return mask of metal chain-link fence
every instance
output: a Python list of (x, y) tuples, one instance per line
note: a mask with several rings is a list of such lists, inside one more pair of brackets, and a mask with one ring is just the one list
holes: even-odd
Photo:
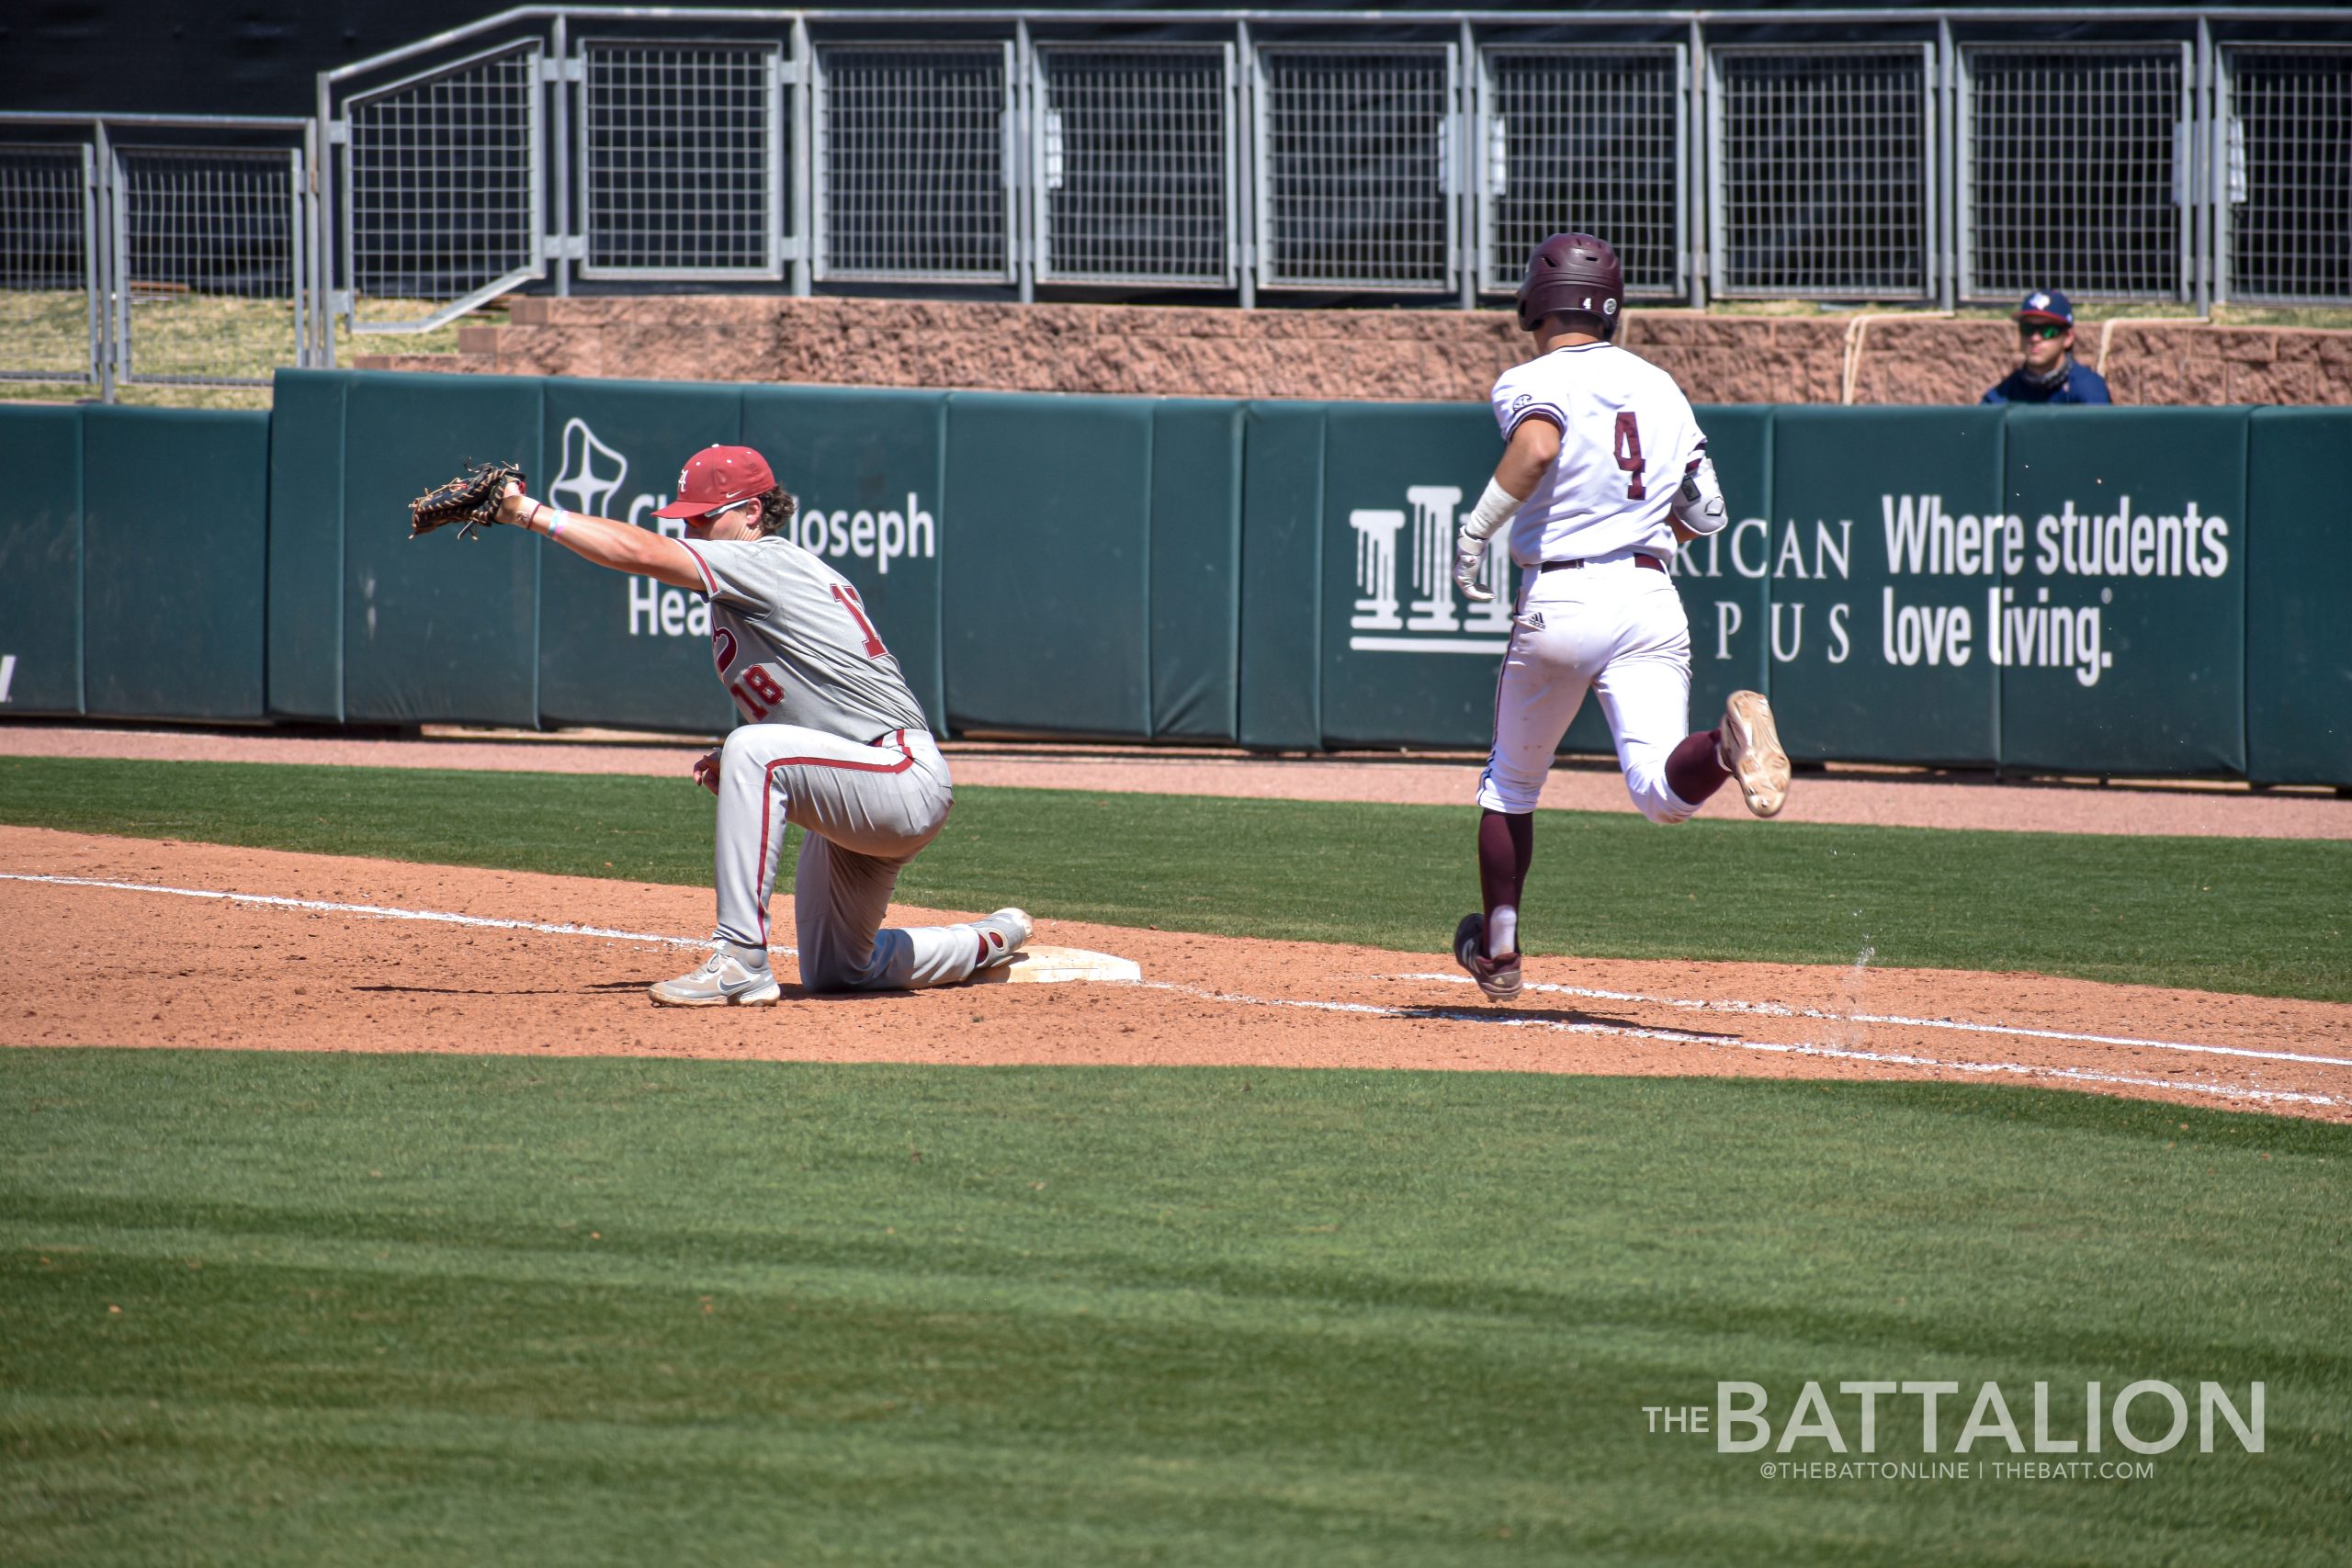
[(2223, 289), (2233, 299), (2287, 303), (2352, 300), (2352, 48), (2245, 48), (2226, 50), (2222, 119), (2226, 165), (2220, 206)]
[(1928, 227), (1931, 196), (1929, 58), (1924, 47), (1719, 51), (1715, 53), (1713, 237), (1717, 289), (1728, 295), (1890, 299), (1921, 298), (1931, 287)]
[(775, 278), (782, 270), (786, 138), (781, 88), (781, 48), (775, 45), (685, 44), (591, 40), (584, 47), (579, 140), (585, 244), (582, 276), (682, 279)]
[(1528, 256), (1551, 234), (1567, 228), (1608, 238), (1620, 257), (1629, 296), (1671, 296), (1683, 288), (1685, 139), (1683, 52), (1678, 49), (1494, 49), (1484, 52), (1483, 216), (1484, 288), (1515, 292)]
[(354, 321), (355, 331), (419, 330), (442, 323), (489, 299), (541, 276), (543, 153), (538, 83), (542, 44), (530, 39), (351, 97), (347, 105), (349, 156), (344, 183), (343, 252), (352, 295), (376, 307)]
[(97, 379), (98, 343), (93, 153), (89, 146), (0, 145), (0, 378), (81, 383)]
[(299, 364), (302, 333), (298, 281), (303, 276), (302, 237), (296, 194), (304, 180), (301, 156), (294, 152), (124, 147), (115, 154), (118, 375), (120, 382), (193, 385), (266, 385), (271, 366)]
[(1142, 49), (1054, 45), (1037, 51), (1036, 87), (1042, 120), (1035, 141), (1033, 176), (1038, 196), (1038, 280), (1231, 287), (1236, 273), (1233, 52), (1229, 47)]
[(1282, 49), (1261, 51), (1257, 137), (1261, 285), (1432, 291), (1453, 288), (1458, 218), (1455, 137), (1456, 54), (1451, 48)]
[(1999, 299), (2055, 286), (2076, 297), (2168, 298), (2184, 292), (2190, 262), (2187, 212), (2193, 166), (2189, 129), (2188, 52), (2185, 45), (2098, 47), (2069, 45), (2051, 49), (1965, 51), (1962, 297)]
[(820, 48), (816, 87), (817, 276), (884, 280), (909, 278), (1010, 281), (1015, 276), (1009, 201), (1012, 46), (856, 46)]
[[(1513, 288), (1525, 256), (1546, 233), (1578, 227), (1615, 243), (1636, 299), (1752, 297), (1959, 304), (2050, 285), (2089, 298), (2352, 304), (2352, 7), (2271, 13), (2153, 7), (2062, 20), (1978, 9), (1781, 13), (1197, 12), (1140, 38), (1134, 17), (1075, 11), (700, 11), (590, 6), (508, 12), (322, 74), (316, 124), (322, 213), (292, 266), (357, 332), (416, 332), (445, 324), (514, 288), (668, 280), (829, 287), (1221, 290), (1250, 305), (1261, 289), (1476, 303)], [(119, 310), (99, 281), (114, 231), (107, 155), (78, 177), (73, 159), (8, 128), (33, 118), (0, 110), (0, 375), (106, 369)], [(75, 244), (75, 214), (88, 208), (96, 240)], [(136, 354), (141, 375), (160, 365), (151, 333)], [(85, 315), (71, 318), (78, 266)]]

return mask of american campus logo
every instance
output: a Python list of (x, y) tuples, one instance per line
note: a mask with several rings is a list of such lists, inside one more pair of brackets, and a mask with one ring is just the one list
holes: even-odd
[[(1818, 659), (1835, 667), (1875, 654), (1886, 666), (1962, 668), (1980, 658), (1995, 668), (2067, 670), (2081, 687), (2094, 687), (2115, 662), (2106, 626), (2120, 588), (2145, 579), (2223, 579), (2233, 562), (2231, 522), (2191, 498), (2176, 512), (2138, 509), (2128, 493), (2109, 506), (2079, 507), (2071, 498), (2045, 514), (1953, 513), (1940, 494), (1880, 495), (1878, 527), (1862, 531), (1884, 547), (1878, 590), (1832, 601), (1788, 584), (1830, 582), (1841, 591), (1853, 587), (1857, 527), (1852, 519), (1779, 524), (1753, 516), (1684, 547), (1668, 562), (1689, 602), (1695, 655), (1726, 661), (1754, 607), (1746, 595), (1708, 598), (1716, 584), (1772, 580), (1768, 643), (1776, 665)], [(1451, 577), (1456, 520), (1465, 491), (1460, 485), (1416, 484), (1404, 490), (1405, 507), (1356, 507), (1346, 515), (1354, 548), (1356, 598), (1349, 624), (1351, 651), (1498, 655), (1506, 649), (1513, 604), (1507, 550), (1498, 540), (1487, 560), (1491, 603), (1464, 604)]]
[(1792, 1398), (1781, 1399), (1758, 1381), (1718, 1381), (1713, 1405), (1664, 1404), (1640, 1406), (1647, 1434), (1707, 1439), (1720, 1455), (1762, 1455), (1758, 1472), (1769, 1480), (2141, 1480), (2157, 1473), (2152, 1457), (2181, 1452), (2194, 1427), (2194, 1453), (2265, 1452), (2266, 1384), (2257, 1380), (2234, 1390), (2216, 1381), (2199, 1381), (2192, 1393), (2166, 1379), (2140, 1379), (2111, 1388), (2098, 1380), (2057, 1390), (2042, 1380), (2021, 1389), (1985, 1380), (1969, 1390), (1958, 1379), (1883, 1379), (1840, 1380), (1832, 1392), (1818, 1381), (1805, 1381)]

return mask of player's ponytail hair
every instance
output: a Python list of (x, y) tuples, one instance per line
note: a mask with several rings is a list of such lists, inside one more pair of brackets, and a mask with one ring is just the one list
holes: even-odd
[(783, 533), (790, 527), (797, 511), (797, 499), (779, 484), (759, 497), (761, 507), (758, 531), (761, 536), (772, 536)]

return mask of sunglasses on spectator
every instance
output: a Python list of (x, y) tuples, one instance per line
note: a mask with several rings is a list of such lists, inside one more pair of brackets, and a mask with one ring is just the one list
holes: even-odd
[(2051, 340), (2060, 337), (2070, 329), (2063, 324), (2053, 323), (2019, 323), (2019, 333), (2022, 338), (2030, 339)]

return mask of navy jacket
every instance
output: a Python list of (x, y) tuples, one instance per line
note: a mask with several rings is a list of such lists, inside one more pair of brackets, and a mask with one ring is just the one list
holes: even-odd
[(2098, 372), (2071, 360), (2067, 373), (2054, 387), (2045, 389), (2031, 382), (2021, 367), (1984, 396), (1983, 403), (2111, 404), (2108, 385)]

